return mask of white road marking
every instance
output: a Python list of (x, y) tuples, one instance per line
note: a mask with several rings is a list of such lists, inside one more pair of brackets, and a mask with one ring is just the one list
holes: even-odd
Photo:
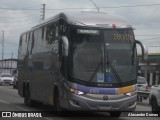
[(43, 119), (50, 120), (54, 120), (50, 118), (45, 118)]
[(13, 104), (7, 102), (1, 99), (0, 98), (0, 102), (2, 102), (9, 105), (12, 105), (17, 108), (24, 111), (30, 111), (26, 109), (18, 106), (16, 106)]
[(28, 110), (18, 106), (15, 106), (15, 107), (24, 111), (30, 111)]
[(2, 102), (6, 104), (11, 104), (5, 101), (0, 99), (0, 102)]

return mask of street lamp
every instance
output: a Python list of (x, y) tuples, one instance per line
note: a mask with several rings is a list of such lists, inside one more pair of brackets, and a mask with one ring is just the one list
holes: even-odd
[(100, 9), (92, 0), (88, 0), (93, 3), (93, 4), (96, 8), (98, 11), (99, 13)]
[(1, 40), (2, 46), (2, 67), (1, 65), (2, 69), (3, 72), (3, 62), (4, 50), (4, 29), (2, 32), (2, 37), (1, 35), (2, 41)]

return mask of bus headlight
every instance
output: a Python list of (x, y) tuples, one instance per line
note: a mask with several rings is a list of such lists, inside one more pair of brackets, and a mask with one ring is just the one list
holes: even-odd
[(128, 96), (132, 96), (136, 94), (138, 92), (134, 91), (132, 92), (127, 93), (124, 95)]
[(84, 93), (84, 92), (76, 90), (77, 89), (70, 88), (69, 90), (70, 92), (75, 94), (78, 95), (83, 95)]

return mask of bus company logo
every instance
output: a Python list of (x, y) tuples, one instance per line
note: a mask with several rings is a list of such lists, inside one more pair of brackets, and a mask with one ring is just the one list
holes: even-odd
[(2, 112), (2, 117), (11, 117), (11, 112)]
[(108, 96), (104, 95), (106, 96), (103, 96), (103, 100), (107, 101), (108, 100)]
[(0, 117), (8, 118), (11, 117), (18, 117), (22, 118), (27, 117), (33, 117), (31, 118), (35, 117), (33, 118), (38, 117), (42, 117), (41, 113), (39, 112), (32, 112), (34, 113), (30, 112), (2, 112), (1, 116)]

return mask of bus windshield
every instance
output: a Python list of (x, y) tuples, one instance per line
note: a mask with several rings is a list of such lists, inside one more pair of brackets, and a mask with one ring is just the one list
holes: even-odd
[(136, 64), (135, 66), (136, 59), (135, 61), (136, 54), (134, 54), (133, 49), (134, 37), (133, 30), (105, 30), (104, 33), (105, 50), (105, 54), (106, 72), (106, 81), (111, 82), (125, 82), (133, 80), (137, 79), (136, 78)]
[(71, 48), (71, 64), (70, 75), (75, 78), (81, 80), (89, 82), (100, 83), (115, 83), (126, 82), (131, 81), (136, 79), (136, 67), (133, 63), (133, 45), (132, 40), (134, 40), (134, 38), (133, 31), (129, 30), (118, 31), (108, 30), (102, 30), (76, 29), (72, 29), (71, 34), (71, 43), (72, 41)]
[(75, 77), (76, 78), (83, 80), (88, 81), (90, 77), (93, 73), (95, 70), (97, 66), (97, 64), (101, 63), (101, 59), (102, 53), (101, 54), (102, 46), (102, 41), (99, 30), (98, 33), (93, 33), (97, 31), (96, 30), (94, 31), (77, 29), (73, 29), (72, 34), (71, 32), (72, 48), (71, 47), (72, 55), (72, 60), (73, 62), (71, 64), (72, 68), (71, 71), (71, 75)]

